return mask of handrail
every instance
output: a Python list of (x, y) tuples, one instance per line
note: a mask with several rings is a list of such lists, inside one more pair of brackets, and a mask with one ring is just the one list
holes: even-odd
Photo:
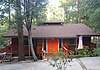
[(68, 49), (62, 45), (62, 48), (64, 49), (63, 53), (64, 52), (67, 59), (68, 55)]
[(62, 44), (62, 48), (64, 48), (64, 50), (68, 51), (68, 49), (66, 49)]
[(67, 51), (69, 50), (67, 49), (66, 49), (63, 45), (63, 48)]

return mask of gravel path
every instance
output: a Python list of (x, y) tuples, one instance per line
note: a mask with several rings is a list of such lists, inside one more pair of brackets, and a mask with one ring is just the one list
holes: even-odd
[[(13, 64), (0, 64), (0, 70), (57, 70), (57, 68), (50, 65), (51, 64), (47, 61), (39, 61), (35, 62), (21, 62)], [(68, 64), (66, 70), (74, 70), (72, 69), (77, 70), (82, 70), (81, 66), (80, 65), (75, 58), (74, 60), (73, 58), (73, 61), (69, 63)]]
[(42, 61), (44, 62), (39, 61), (37, 62), (28, 62), (30, 63), (24, 62), (13, 64), (0, 64), (0, 70), (54, 70), (56, 69), (49, 65), (50, 64), (46, 61)]
[[(9, 64), (5, 63), (7, 64), (3, 63), (3, 65), (1, 62), (0, 66), (0, 70), (57, 70), (57, 68), (50, 65), (51, 64), (47, 61), (39, 61), (35, 62), (29, 61), (23, 61), (25, 62), (20, 62), (12, 64)], [(74, 58), (72, 62), (68, 63), (66, 70), (100, 70), (100, 57), (85, 57), (83, 58), (75, 59)]]

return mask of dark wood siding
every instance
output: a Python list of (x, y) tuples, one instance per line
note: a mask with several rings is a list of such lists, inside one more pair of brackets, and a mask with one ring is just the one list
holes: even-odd
[(91, 37), (83, 37), (83, 44), (84, 46), (88, 46), (90, 48), (91, 41)]
[[(72, 51), (76, 51), (75, 48), (77, 48), (77, 40), (78, 42), (77, 38), (69, 38), (68, 41), (69, 39), (68, 48), (68, 49)], [(72, 42), (71, 43), (71, 41), (72, 41)]]
[(12, 53), (15, 57), (15, 55), (18, 56), (18, 38), (12, 38)]
[(37, 39), (37, 43), (36, 52), (37, 54), (41, 54), (42, 52), (42, 39)]
[(94, 49), (92, 48), (96, 48), (96, 44), (92, 43), (91, 42), (91, 37), (83, 37), (83, 44), (84, 46), (88, 46), (90, 51)]
[[(18, 38), (12, 38), (12, 52), (13, 56), (18, 56)], [(28, 45), (25, 44), (24, 47), (24, 51), (25, 55), (28, 55), (29, 51), (28, 49)]]
[[(68, 38), (64, 39), (61, 39), (61, 43), (62, 41), (61, 45), (62, 43), (65, 47), (66, 48), (69, 50), (75, 51), (76, 46), (78, 46), (78, 38), (77, 41), (77, 45), (75, 44), (70, 44), (70, 39)], [(84, 46), (88, 46), (90, 50), (96, 47), (96, 44), (91, 43), (91, 37), (83, 37), (83, 44)], [(18, 55), (18, 38), (12, 38), (12, 51), (13, 55)], [(42, 39), (37, 39), (36, 42), (36, 46), (34, 47), (36, 54), (41, 54), (42, 52)], [(28, 51), (28, 45), (24, 45), (24, 51), (25, 55), (28, 55), (29, 51), (28, 53), (29, 49)], [(45, 44), (45, 46), (46, 46), (46, 45)], [(64, 50), (63, 49), (63, 51), (64, 51)]]

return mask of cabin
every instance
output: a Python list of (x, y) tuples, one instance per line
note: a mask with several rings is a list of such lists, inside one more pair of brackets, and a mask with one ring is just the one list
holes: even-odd
[[(57, 52), (62, 49), (63, 52), (68, 52), (69, 50), (73, 51), (77, 51), (75, 50), (78, 46), (79, 35), (80, 36), (81, 34), (83, 38), (82, 41), (83, 39), (83, 44), (84, 46), (88, 46), (89, 48), (89, 50), (91, 50), (96, 47), (96, 44), (95, 44), (91, 42), (91, 38), (92, 36), (96, 36), (100, 35), (98, 34), (90, 28), (84, 24), (81, 23), (77, 24), (64, 24), (64, 22), (44, 22), (39, 24), (38, 24), (34, 26), (32, 26), (32, 37), (33, 47), (35, 50), (35, 52), (37, 55), (42, 54), (42, 51), (45, 51), (46, 53)], [(12, 40), (12, 45), (11, 43), (12, 49), (12, 51), (11, 51), (13, 55), (13, 56), (17, 56), (18, 54), (18, 36), (16, 30), (17, 29), (10, 29), (6, 32), (5, 32), (3, 36), (6, 37), (10, 37)], [(24, 39), (24, 51), (25, 55), (29, 55), (28, 39), (27, 35), (28, 37), (28, 33), (27, 30), (24, 26), (23, 30), (24, 36), (23, 35)]]

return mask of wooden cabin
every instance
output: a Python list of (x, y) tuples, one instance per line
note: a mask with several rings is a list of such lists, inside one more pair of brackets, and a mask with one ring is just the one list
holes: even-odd
[[(88, 46), (90, 50), (91, 50), (97, 46), (93, 43), (91, 43), (91, 36), (98, 36), (98, 34), (96, 33), (90, 28), (84, 24), (64, 24), (64, 22), (45, 22), (34, 26), (32, 26), (33, 46), (35, 50), (35, 52), (38, 56), (38, 54), (42, 54), (42, 51), (46, 50), (44, 51), (48, 53), (54, 52), (58, 52), (61, 48), (63, 50), (61, 51), (66, 51), (67, 48), (67, 52), (70, 50), (75, 51), (75, 48), (79, 47), (78, 46), (78, 40), (80, 35), (84, 36), (83, 37), (83, 44), (84, 46)], [(18, 55), (18, 37), (17, 33), (15, 29), (11, 29), (7, 31), (4, 35), (6, 37), (11, 37), (12, 39), (12, 54), (14, 55)], [(28, 41), (27, 34), (28, 36), (27, 30), (24, 26), (24, 42), (23, 40), (24, 44), (24, 51), (25, 55), (28, 55), (29, 53)]]

